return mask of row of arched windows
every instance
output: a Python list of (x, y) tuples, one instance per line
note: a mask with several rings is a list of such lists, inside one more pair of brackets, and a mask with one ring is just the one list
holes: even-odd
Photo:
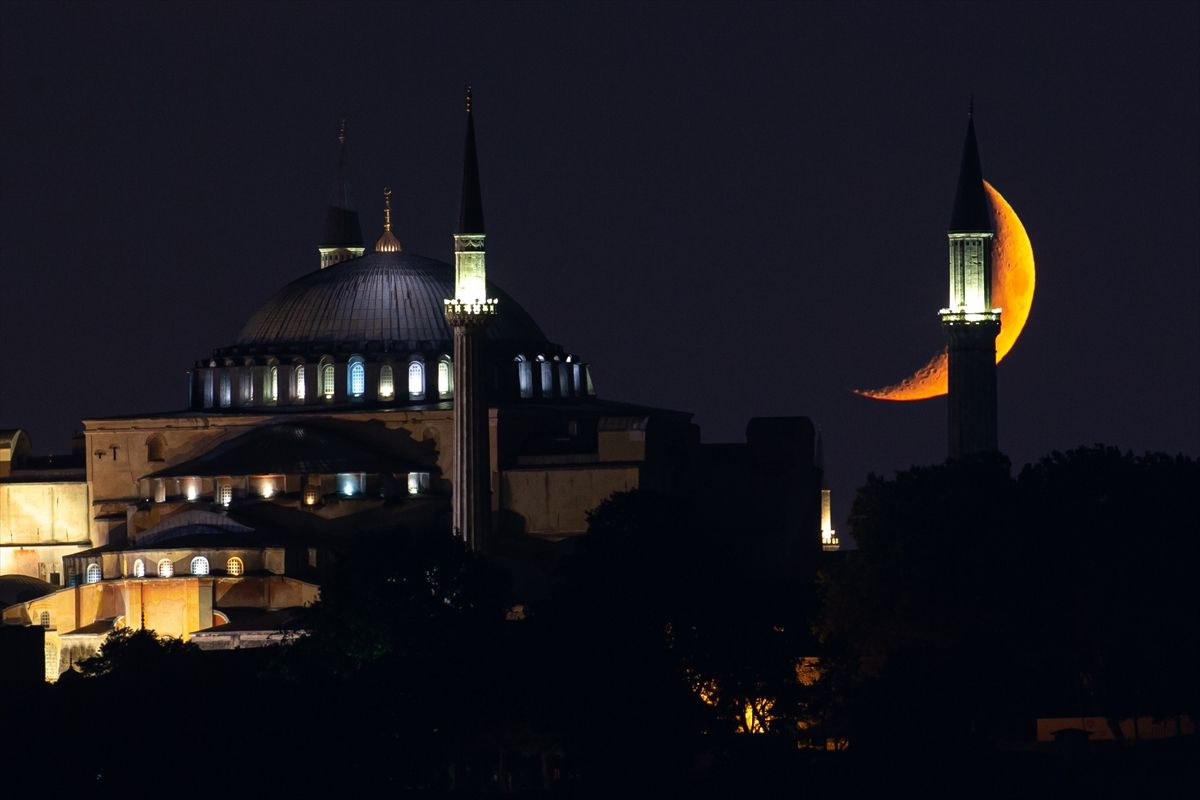
[[(287, 399), (280, 393), (281, 367), (277, 362), (262, 367), (249, 363), (237, 365), (227, 360), (223, 367), (212, 361), (202, 372), (200, 383), (201, 405), (206, 408), (217, 406), (275, 405)], [(386, 363), (379, 365), (374, 388), (368, 385), (368, 368), (364, 357), (354, 355), (345, 364), (345, 393), (350, 400), (364, 400), (372, 393), (377, 400), (386, 402), (396, 399), (396, 378), (394, 364)], [(332, 401), (338, 393), (338, 366), (332, 357), (324, 356), (315, 366), (315, 393), (319, 400)], [(426, 361), (414, 356), (406, 363), (406, 381), (408, 401), (427, 400)], [(308, 367), (303, 363), (294, 363), (284, 374), (288, 396), (292, 402), (303, 403), (309, 398)], [(440, 355), (436, 363), (435, 384), (437, 399), (449, 399), (453, 393), (453, 371), (449, 355)], [(254, 372), (261, 369), (261, 388), (256, 394)]]
[[(209, 560), (203, 556), (197, 556), (191, 559), (189, 566), (189, 574), (199, 576), (211, 574)], [(162, 558), (156, 564), (156, 577), (172, 577), (174, 573), (174, 562), (168, 558)], [(244, 574), (244, 563), (240, 557), (230, 557), (226, 563), (226, 573), (231, 576), (240, 576)], [(133, 578), (146, 578), (146, 564), (144, 560), (139, 558), (134, 561), (133, 568)], [(87, 583), (94, 583), (100, 581), (100, 568), (98, 564), (90, 564), (87, 571)], [(93, 579), (93, 568), (95, 572)]]

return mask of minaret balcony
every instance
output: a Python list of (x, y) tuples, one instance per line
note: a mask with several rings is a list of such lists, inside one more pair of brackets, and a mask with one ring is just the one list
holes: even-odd
[(497, 314), (498, 299), (493, 298), (474, 300), (455, 299), (444, 299), (446, 320), (452, 325), (461, 325), (478, 324), (489, 320)]
[(946, 309), (939, 310), (939, 316), (943, 325), (971, 325), (986, 326), (999, 324), (1002, 309), (996, 308), (989, 311), (971, 311), (964, 309)]

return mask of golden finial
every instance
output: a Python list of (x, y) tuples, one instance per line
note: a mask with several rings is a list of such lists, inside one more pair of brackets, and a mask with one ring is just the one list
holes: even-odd
[(391, 199), (392, 191), (390, 187), (384, 187), (384, 232), (376, 243), (375, 248), (375, 252), (400, 252), (402, 248), (401, 244), (391, 232)]
[(472, 90), (470, 85), (468, 84), (465, 89), (465, 106), (467, 113), (471, 113), (472, 109)]
[(340, 126), (339, 130), (338, 139), (340, 145), (344, 145), (346, 136), (346, 119), (342, 118), (340, 122)]

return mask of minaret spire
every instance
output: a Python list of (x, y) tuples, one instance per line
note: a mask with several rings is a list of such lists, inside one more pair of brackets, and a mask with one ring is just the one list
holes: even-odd
[(455, 534), (462, 537), (470, 549), (480, 551), (486, 548), (490, 525), (492, 471), (489, 442), (489, 409), (485, 367), (487, 327), (496, 314), (497, 300), (487, 296), (485, 237), (471, 92), (469, 85), (466, 90), (466, 130), (462, 187), (458, 228), (454, 236), (455, 268), (455, 297), (445, 301), (445, 317), (453, 329), (454, 343), (453, 365), (454, 375), (453, 439), (454, 445), (452, 523)]
[(949, 225), (949, 305), (938, 313), (948, 337), (949, 371), (949, 456), (954, 458), (975, 453), (996, 451), (998, 446), (995, 358), (995, 340), (1000, 328), (1000, 310), (991, 307), (991, 251), (993, 234), (990, 208), (984, 186), (974, 123), (973, 96), (969, 106), (968, 122), (954, 204)]
[(321, 244), (319, 248), (321, 269), (326, 268), (340, 262), (361, 256), (365, 250), (358, 214), (352, 208), (350, 199), (346, 147), (346, 119), (340, 121), (338, 136), (338, 155), (334, 182), (327, 211)]
[(390, 187), (384, 187), (384, 229), (382, 234), (375, 244), (375, 252), (400, 252), (402, 249), (400, 242), (393, 234), (391, 228), (391, 196), (392, 192)]
[(466, 116), (466, 132), (464, 152), (464, 165), (461, 191), (459, 223), (457, 233), (462, 234), (484, 234), (485, 230), (476, 144), (474, 120), (472, 110), (472, 88), (467, 85), (465, 102)]

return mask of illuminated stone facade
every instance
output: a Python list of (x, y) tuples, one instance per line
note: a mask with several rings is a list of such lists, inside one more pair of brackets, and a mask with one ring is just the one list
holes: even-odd
[[(7, 555), (2, 570), (55, 579), (43, 595), (4, 609), (4, 622), (44, 626), (49, 676), (91, 653), (114, 627), (148, 628), (215, 647), (255, 646), (279, 640), (270, 618), (314, 601), (325, 564), (323, 536), (369, 529), (457, 529), (472, 547), (503, 555), (521, 551), (525, 536), (556, 543), (586, 531), (587, 513), (614, 492), (640, 487), (708, 494), (697, 470), (705, 470), (719, 493), (781, 530), (802, 534), (819, 551), (817, 500), (811, 424), (760, 424), (750, 454), (729, 460), (719, 445), (705, 458), (690, 414), (598, 399), (588, 363), (549, 339), (519, 303), (487, 279), (477, 170), (455, 241), (456, 267), (404, 251), (395, 236), (380, 238), (382, 249), (367, 254), (345, 191), (337, 189), (316, 264), (261, 305), (235, 341), (193, 364), (189, 408), (156, 414), (85, 419), (76, 468), (71, 481), (7, 483), (0, 463), (0, 534), (20, 530), (21, 544), (35, 555)], [(16, 453), (28, 445), (11, 435), (0, 447)], [(346, 177), (342, 137), (338, 181)], [(371, 553), (362, 553), (362, 569), (371, 569)]]

